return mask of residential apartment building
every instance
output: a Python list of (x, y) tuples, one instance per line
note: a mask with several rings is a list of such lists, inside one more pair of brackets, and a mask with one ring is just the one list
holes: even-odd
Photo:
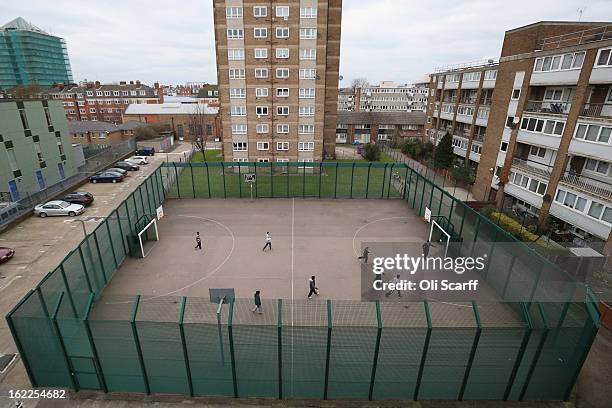
[(338, 98), (338, 111), (387, 112), (402, 112), (425, 111), (426, 109), (428, 91), (429, 87), (429, 83), (421, 83), (398, 85), (391, 81), (381, 81), (380, 85), (369, 85), (364, 87), (348, 88), (344, 88), (339, 91)]
[(69, 121), (103, 121), (117, 124), (122, 122), (122, 114), (129, 104), (158, 104), (163, 103), (163, 94), (157, 82), (153, 88), (138, 81), (122, 81), (117, 84), (102, 84), (98, 81), (75, 84), (59, 84), (42, 92), (42, 98), (62, 101), (65, 113)]
[(70, 121), (68, 124), (72, 143), (77, 143), (85, 147), (97, 148), (97, 149), (109, 147), (116, 144), (136, 138), (134, 132), (137, 127), (146, 126), (143, 122), (133, 121), (118, 125), (111, 123), (100, 121)]
[(425, 115), (423, 112), (354, 112), (340, 111), (338, 115), (336, 131), (336, 143), (341, 144), (350, 144), (356, 141), (362, 143), (394, 141), (399, 142), (412, 137), (423, 137), (424, 133)]
[(478, 165), (485, 139), (492, 100), (498, 69), (497, 61), (491, 59), (440, 68), (430, 75), (429, 90), (427, 102), (427, 122), (425, 126), (425, 134), (435, 146), (448, 131), (453, 137), (454, 153), (476, 169)]
[(481, 153), (474, 192), (478, 196), (491, 189), (498, 202), (520, 207), (537, 216), (541, 227), (550, 226), (553, 233), (562, 237), (609, 241), (612, 223), (612, 24), (579, 22), (541, 22), (506, 31), (503, 45), (484, 144)]
[(0, 105), (0, 202), (17, 201), (74, 175), (77, 171), (75, 164), (69, 131), (63, 108), (59, 101), (53, 101), (39, 100), (35, 101), (1, 100)]
[(318, 161), (335, 155), (336, 112), (338, 88), (342, 0), (261, 1), (239, 0), (214, 0), (214, 13), (218, 80), (224, 138), (223, 143), (225, 161)]
[(0, 88), (9, 88), (34, 84), (42, 86), (50, 86), (55, 83), (68, 83), (73, 82), (73, 78), (65, 41), (61, 38), (50, 34), (33, 25), (22, 18), (19, 17), (0, 27)]
[(355, 111), (355, 91), (351, 88), (341, 88), (338, 92), (338, 98), (337, 111)]

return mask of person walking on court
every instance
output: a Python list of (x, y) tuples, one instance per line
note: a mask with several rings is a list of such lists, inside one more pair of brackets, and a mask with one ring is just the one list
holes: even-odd
[(312, 298), (312, 294), (319, 295), (315, 280), (315, 276), (313, 274), (309, 280), (309, 288), (308, 299), (310, 299)]
[(260, 296), (260, 292), (258, 289), (254, 294), (254, 304), (255, 306), (252, 311), (254, 313), (262, 314), (262, 308)]
[(427, 259), (431, 245), (431, 243), (428, 239), (427, 241), (423, 243), (422, 247), (423, 251), (423, 255), (425, 259), (426, 257)]
[(267, 232), (265, 238), (265, 245), (262, 250), (262, 251), (266, 251), (265, 250), (268, 246), (271, 252), (272, 249), (272, 239), (270, 233), (271, 232)]
[(397, 286), (400, 282), (400, 274), (397, 274), (396, 277), (392, 278), (389, 282), (389, 284), (393, 284), (396, 285), (395, 288), (386, 292), (385, 296), (388, 297), (395, 291), (397, 291), (398, 297), (401, 297), (401, 293)]
[(365, 247), (363, 250), (362, 254), (359, 258), (358, 256), (358, 260), (362, 260), (363, 263), (367, 265), (369, 253), (369, 247)]
[(202, 246), (200, 234), (199, 232), (196, 232), (196, 236), (195, 241), (196, 239), (196, 244), (195, 249), (199, 249), (202, 250)]

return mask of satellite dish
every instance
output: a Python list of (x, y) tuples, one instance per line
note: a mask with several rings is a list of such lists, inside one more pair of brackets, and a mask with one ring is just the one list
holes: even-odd
[(341, 75), (339, 75), (339, 80), (342, 81), (343, 80), (343, 76)]

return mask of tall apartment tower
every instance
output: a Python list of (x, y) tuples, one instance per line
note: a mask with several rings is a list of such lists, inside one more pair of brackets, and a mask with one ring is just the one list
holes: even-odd
[(257, 161), (262, 162), (317, 161), (334, 156), (339, 68), (342, 0), (286, 0), (282, 1), (214, 0), (214, 10), (217, 68), (223, 132), (224, 160), (229, 161)]

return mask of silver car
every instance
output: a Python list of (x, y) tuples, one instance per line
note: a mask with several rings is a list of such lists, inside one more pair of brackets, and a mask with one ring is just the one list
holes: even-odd
[(75, 216), (84, 213), (84, 206), (79, 204), (72, 204), (64, 201), (58, 200), (53, 200), (55, 201), (50, 201), (44, 204), (37, 205), (34, 209), (34, 214), (43, 218), (49, 216)]

